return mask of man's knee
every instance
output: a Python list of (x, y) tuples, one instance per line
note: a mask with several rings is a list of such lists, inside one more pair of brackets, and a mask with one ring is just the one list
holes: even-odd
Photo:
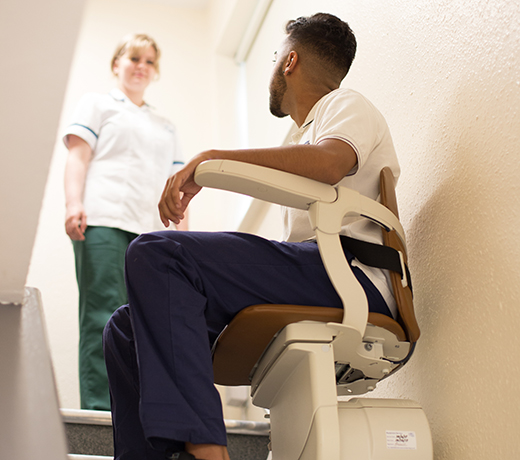
[(127, 281), (133, 282), (156, 270), (164, 271), (164, 266), (171, 257), (172, 253), (175, 249), (176, 243), (170, 234), (177, 232), (155, 232), (143, 234), (134, 239), (128, 246), (125, 259), (125, 270)]
[(130, 316), (129, 305), (123, 305), (115, 311), (109, 319), (103, 330), (103, 346), (105, 350), (114, 346), (116, 342), (122, 339), (128, 341), (133, 336)]
[(127, 249), (126, 254), (126, 261), (135, 261), (140, 259), (149, 257), (149, 254), (155, 250), (153, 246), (156, 246), (158, 242), (162, 242), (163, 239), (160, 235), (160, 233), (146, 233), (140, 235), (130, 242)]

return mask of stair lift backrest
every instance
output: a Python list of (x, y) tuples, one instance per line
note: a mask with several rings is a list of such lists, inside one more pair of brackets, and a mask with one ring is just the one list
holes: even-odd
[[(420, 335), (419, 327), (415, 316), (412, 293), (410, 282), (405, 288), (398, 273), (394, 272), (390, 272), (390, 276), (399, 314), (399, 321), (402, 325), (410, 342), (415, 343), (418, 339)], [(393, 176), (389, 168), (384, 168), (380, 174), (380, 187), (381, 203), (389, 209), (398, 217), (399, 216), (395, 191), (395, 185)], [(407, 253), (401, 241), (394, 230), (389, 232), (383, 230), (383, 241), (384, 245), (395, 249), (403, 254), (404, 262), (407, 266)]]
[[(213, 351), (215, 382), (224, 385), (246, 385), (251, 383), (251, 373), (266, 347), (272, 341), (275, 334), (289, 324), (306, 320), (311, 320), (326, 323), (341, 323), (344, 311), (332, 308), (284, 305), (258, 305), (246, 308), (236, 316), (215, 343)], [(197, 170), (196, 181), (201, 185), (235, 191), (273, 202), (305, 209), (318, 200), (326, 204), (334, 204), (337, 194), (334, 187), (304, 178), (250, 164), (224, 160), (214, 160), (200, 164)], [(397, 347), (406, 340), (413, 342), (418, 338), (419, 332), (413, 311), (410, 288), (402, 285), (400, 275), (394, 274), (392, 281), (400, 316), (399, 323), (388, 317), (372, 313), (364, 321), (361, 332), (372, 343), (378, 342)], [(397, 221), (389, 228), (397, 228), (401, 236), (394, 230), (388, 232), (383, 229), (385, 243), (401, 251), (406, 256), (402, 227), (393, 215), (398, 216), (392, 175), (389, 169), (381, 172), (381, 202), (394, 213), (386, 219)], [(402, 359), (403, 347), (397, 356)], [(374, 202), (376, 208), (382, 208), (379, 204)], [(371, 200), (361, 197), (366, 202)], [(339, 335), (336, 330), (332, 335)]]

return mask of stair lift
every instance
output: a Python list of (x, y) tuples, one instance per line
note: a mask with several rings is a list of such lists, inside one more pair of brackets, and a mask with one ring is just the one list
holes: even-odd
[[(288, 305), (255, 305), (242, 310), (221, 334), (213, 348), (214, 383), (225, 385), (250, 385), (253, 404), (270, 410), (272, 459), (280, 460), (433, 460), (433, 451), (429, 424), (420, 405), (410, 400), (354, 398), (338, 401), (338, 396), (358, 396), (374, 390), (377, 383), (393, 374), (409, 360), (420, 334), (414, 313), (409, 275), (405, 267), (407, 258), (404, 232), (398, 218), (393, 176), (387, 167), (381, 173), (381, 204), (345, 187), (329, 185), (280, 171), (246, 163), (227, 160), (210, 160), (199, 165), (194, 178), (199, 185), (238, 192), (273, 203), (307, 210), (326, 270), (344, 305), (344, 309)], [(363, 290), (353, 274), (344, 256), (339, 235), (343, 216), (363, 217), (378, 223), (383, 229), (384, 246), (396, 249), (402, 272), (390, 272), (399, 315), (397, 322), (384, 315), (368, 312), (368, 304)]]

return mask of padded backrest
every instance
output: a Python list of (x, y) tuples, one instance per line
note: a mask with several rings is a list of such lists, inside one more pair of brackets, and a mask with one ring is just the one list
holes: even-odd
[[(399, 314), (399, 321), (403, 327), (408, 340), (412, 343), (416, 342), (420, 335), (420, 330), (415, 315), (413, 304), (413, 298), (410, 286), (403, 287), (400, 275), (395, 272), (390, 272), (390, 276), (394, 294)], [(398, 217), (399, 216), (395, 191), (395, 183), (393, 175), (389, 167), (385, 167), (380, 174), (380, 187), (381, 203), (389, 209)], [(383, 241), (384, 245), (389, 246), (403, 253), (405, 263), (407, 264), (407, 253), (401, 241), (394, 230), (389, 232), (383, 229)]]

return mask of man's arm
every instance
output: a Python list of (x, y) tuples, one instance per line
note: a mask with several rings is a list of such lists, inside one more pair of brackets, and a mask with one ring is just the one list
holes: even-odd
[(190, 201), (202, 189), (194, 182), (194, 173), (196, 168), (201, 162), (212, 159), (228, 159), (255, 164), (299, 175), (330, 184), (335, 184), (350, 172), (357, 162), (356, 154), (349, 144), (337, 139), (326, 139), (315, 145), (297, 145), (260, 149), (228, 150), (212, 150), (204, 152), (196, 156), (180, 171), (168, 179), (159, 204), (160, 217), (164, 225), (168, 228), (170, 220), (176, 224), (182, 220), (185, 211)]

